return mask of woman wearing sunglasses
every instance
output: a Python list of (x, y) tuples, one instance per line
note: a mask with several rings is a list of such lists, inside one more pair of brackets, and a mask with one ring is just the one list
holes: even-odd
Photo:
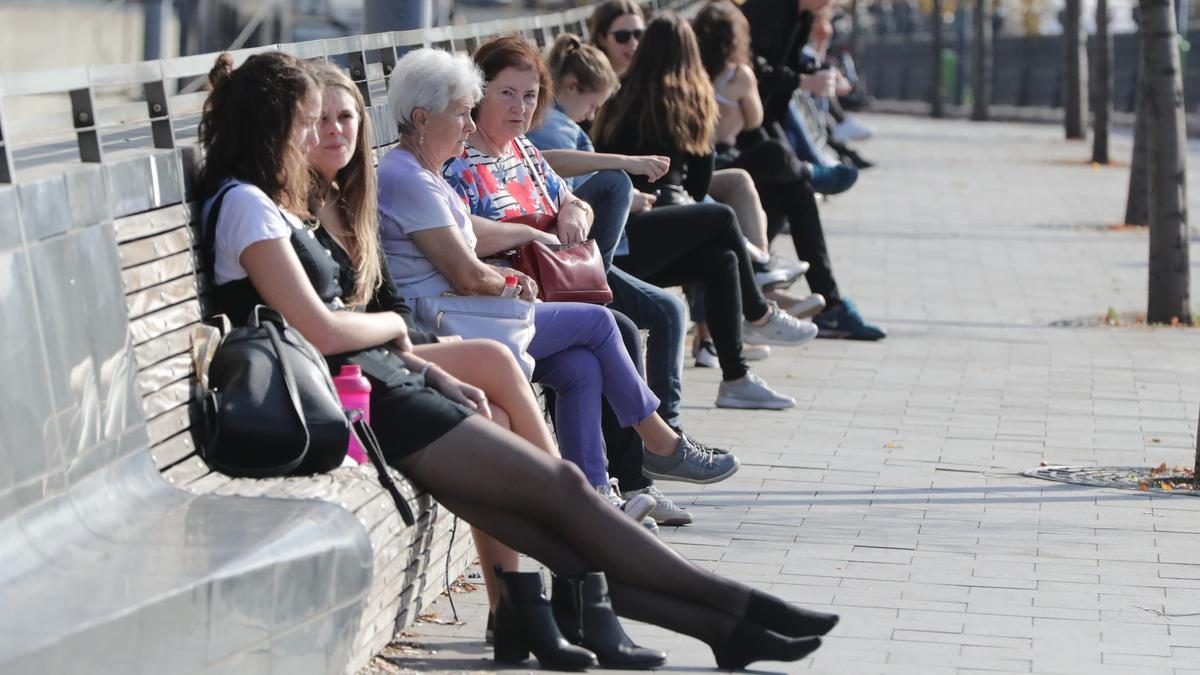
[(645, 27), (645, 14), (636, 0), (607, 0), (597, 6), (589, 20), (589, 31), (592, 43), (604, 52), (617, 76), (623, 76), (633, 58), (643, 36)]

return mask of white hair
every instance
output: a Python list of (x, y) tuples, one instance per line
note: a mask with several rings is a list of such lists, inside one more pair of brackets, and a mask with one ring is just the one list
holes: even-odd
[(388, 101), (401, 134), (411, 133), (413, 129), (412, 113), (417, 108), (423, 108), (434, 114), (445, 112), (454, 102), (467, 99), (474, 106), (482, 97), (483, 78), (478, 68), (468, 56), (430, 48), (421, 48), (406, 53), (397, 63), (392, 73), (388, 90)]

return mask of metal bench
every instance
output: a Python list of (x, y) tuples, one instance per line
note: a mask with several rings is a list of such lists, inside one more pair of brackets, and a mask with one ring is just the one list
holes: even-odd
[[(0, 338), (0, 607), (0, 672), (40, 674), (82, 668), (98, 672), (210, 673), (354, 673), (380, 651), (471, 559), (470, 534), (446, 510), (399, 475), (396, 479), (418, 518), (406, 528), (369, 467), (346, 468), (315, 477), (261, 480), (233, 479), (210, 471), (197, 454), (192, 424), (195, 379), (190, 354), (192, 329), (210, 312), (208, 279), (196, 264), (195, 130), (205, 93), (197, 88), (216, 56), (209, 54), (140, 64), (0, 75)], [(564, 30), (584, 33), (590, 7), (542, 16), (431, 30), (385, 33), (236, 51), (238, 62), (254, 52), (277, 49), (305, 58), (327, 58), (347, 67), (367, 99), (379, 156), (398, 140), (383, 95), (390, 70), (403, 51), (422, 45), (469, 50), (491, 35), (520, 32), (543, 46)], [(64, 110), (14, 119), (7, 104), (22, 97), (59, 97)], [(123, 102), (101, 105), (101, 91), (126, 92)]]

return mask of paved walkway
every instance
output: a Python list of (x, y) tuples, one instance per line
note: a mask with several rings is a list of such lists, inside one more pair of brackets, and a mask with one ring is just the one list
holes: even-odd
[[(1080, 465), (1191, 464), (1200, 399), (1200, 334), (1196, 330), (1049, 326), (1054, 321), (1096, 318), (1109, 309), (1134, 313), (1145, 309), (1147, 238), (1143, 233), (1109, 230), (1122, 216), (1128, 170), (1088, 167), (1089, 145), (1062, 141), (1057, 127), (865, 116), (880, 134), (861, 149), (877, 163), (850, 193), (822, 207), (840, 284), (868, 316), (887, 325), (892, 336), (877, 345), (822, 340), (800, 349), (781, 349), (757, 369), (768, 381), (798, 398), (799, 407), (784, 414), (713, 409), (717, 372), (687, 369), (685, 427), (704, 442), (731, 447), (743, 458), (743, 470), (729, 481), (700, 489), (679, 483), (661, 486), (694, 512), (696, 525), (663, 532), (663, 539), (703, 566), (816, 608), (836, 610), (843, 620), (813, 658), (794, 664), (760, 663), (761, 671), (840, 673), (1200, 673), (1200, 499), (1070, 486), (1021, 477), (1017, 472), (1046, 463)], [(491, 670), (490, 652), (482, 644), (484, 593), (455, 593), (463, 626), (419, 624), (404, 638), (423, 647), (396, 651), (395, 667), (377, 663), (378, 672)], [(695, 640), (629, 622), (638, 641), (670, 651), (669, 671), (711, 671), (712, 653)], [(1192, 154), (1192, 213), (1198, 213), (1200, 154)], [(1200, 247), (1193, 238), (1193, 276), (1200, 276)], [(1128, 158), (1128, 142), (1116, 139), (1115, 156)], [(431, 611), (446, 619), (450, 609), (443, 598)]]

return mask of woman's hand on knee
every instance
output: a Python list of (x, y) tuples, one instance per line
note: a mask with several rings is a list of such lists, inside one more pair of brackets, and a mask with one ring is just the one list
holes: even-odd
[(482, 389), (466, 383), (459, 380), (438, 366), (435, 365), (426, 372), (426, 381), (428, 385), (441, 393), (447, 398), (475, 410), (486, 418), (491, 419), (492, 415), (487, 398)]

